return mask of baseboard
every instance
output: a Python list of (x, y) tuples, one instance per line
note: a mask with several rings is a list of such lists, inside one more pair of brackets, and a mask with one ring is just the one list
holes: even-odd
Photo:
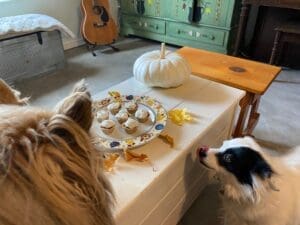
[(77, 38), (73, 39), (68, 39), (63, 41), (63, 45), (65, 51), (66, 50), (80, 46), (85, 44), (84, 40), (81, 38)]

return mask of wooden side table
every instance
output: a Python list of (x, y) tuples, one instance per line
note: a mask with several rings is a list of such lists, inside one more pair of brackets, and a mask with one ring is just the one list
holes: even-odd
[(183, 47), (177, 51), (190, 63), (192, 70), (192, 74), (198, 76), (224, 84), (233, 87), (246, 91), (246, 95), (241, 100), (239, 104), (240, 106), (240, 112), (236, 126), (232, 135), (234, 137), (249, 135), (251, 135), (259, 119), (258, 106), (259, 106), (260, 98), (265, 92), (276, 77), (280, 73), (281, 69), (280, 67), (273, 66), (248, 60), (238, 58), (221, 54), (187, 47)]

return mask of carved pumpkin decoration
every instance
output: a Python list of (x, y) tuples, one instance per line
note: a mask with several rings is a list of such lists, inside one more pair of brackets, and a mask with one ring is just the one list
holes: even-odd
[(165, 50), (165, 44), (162, 42), (161, 51), (158, 50), (146, 53), (139, 57), (134, 64), (133, 72), (135, 79), (143, 83), (148, 86), (155, 87), (161, 87), (165, 88), (176, 87), (182, 84), (189, 78), (191, 71), (190, 67), (186, 60), (181, 56), (177, 53)]

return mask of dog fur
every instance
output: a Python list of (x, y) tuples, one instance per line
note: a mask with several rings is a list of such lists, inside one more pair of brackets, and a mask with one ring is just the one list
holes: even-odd
[(201, 163), (207, 168), (214, 172), (217, 178), (221, 183), (222, 189), (221, 189), (223, 204), (225, 224), (228, 225), (300, 225), (300, 149), (295, 149), (285, 156), (272, 156), (266, 152), (250, 137), (245, 137), (225, 141), (220, 149), (209, 149), (201, 148), (198, 152)]
[(39, 225), (43, 224), (52, 225), (113, 225), (114, 221), (112, 216), (113, 196), (111, 186), (102, 171), (102, 157), (92, 144), (89, 132), (92, 121), (92, 104), (90, 96), (83, 82), (78, 84), (70, 96), (60, 103), (55, 112), (46, 111), (42, 109), (24, 105), (27, 99), (20, 99), (17, 92), (9, 87), (4, 81), (0, 79), (0, 215), (0, 225)]

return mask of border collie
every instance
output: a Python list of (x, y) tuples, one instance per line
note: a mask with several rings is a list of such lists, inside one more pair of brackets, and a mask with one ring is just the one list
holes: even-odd
[(268, 154), (250, 137), (245, 137), (225, 141), (219, 149), (204, 147), (199, 148), (197, 152), (200, 162), (207, 168), (215, 172), (215, 176), (221, 183), (221, 188), (220, 192), (223, 196), (224, 217), (226, 225), (300, 225), (300, 175), (299, 171), (300, 165), (300, 148), (294, 150), (284, 156), (272, 156)]

